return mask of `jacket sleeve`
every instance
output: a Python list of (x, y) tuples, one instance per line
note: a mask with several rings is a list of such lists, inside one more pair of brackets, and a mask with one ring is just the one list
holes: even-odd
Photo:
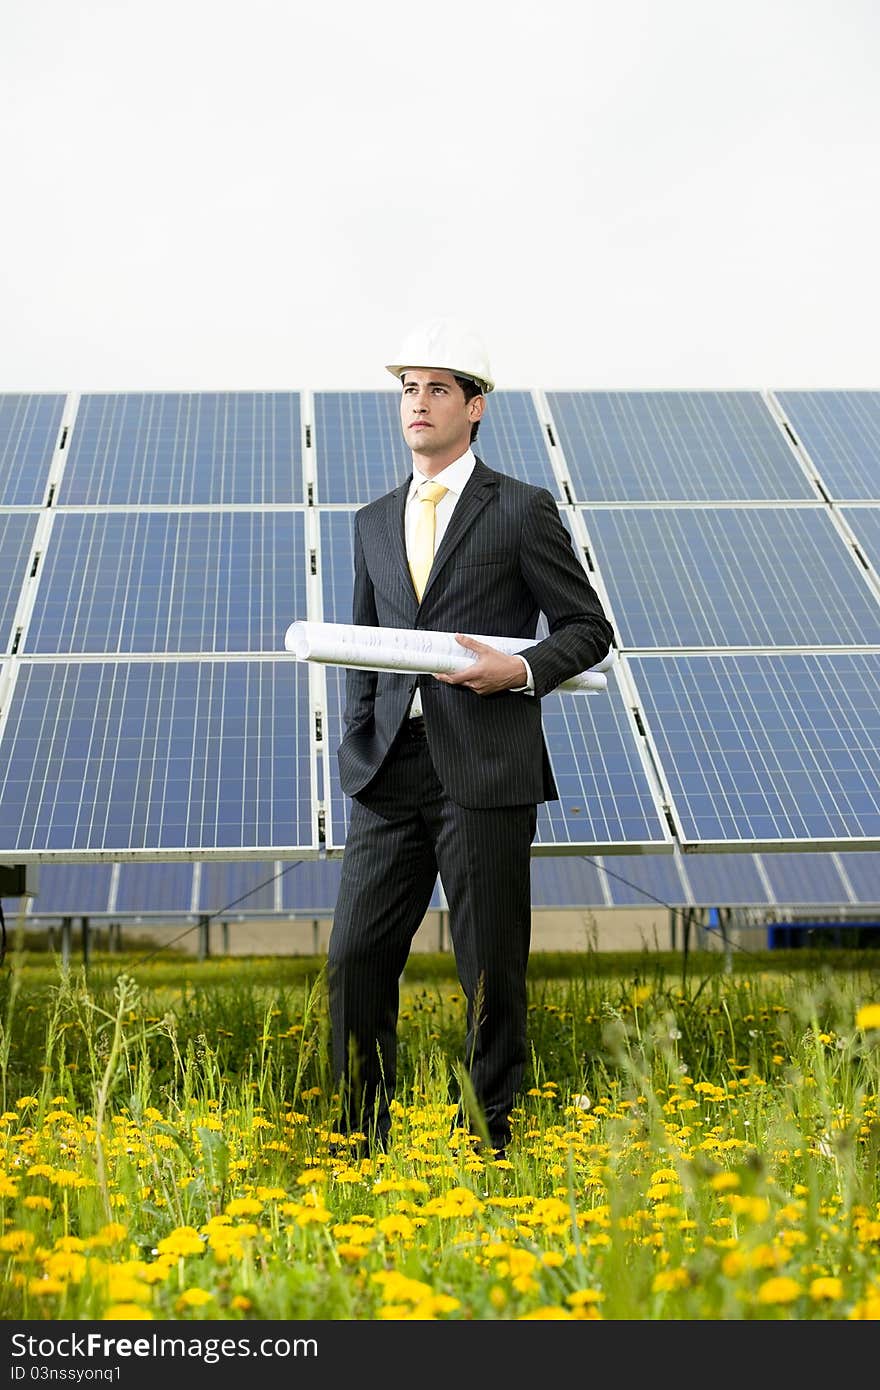
[(594, 665), (607, 655), (614, 641), (613, 627), (606, 617), (600, 600), (575, 552), (571, 538), (560, 517), (556, 502), (546, 489), (538, 489), (524, 520), (521, 542), (520, 563), (523, 577), (547, 620), (550, 635), (528, 650), (528, 661), (532, 671), (536, 696), (540, 698), (568, 679)]
[[(377, 673), (367, 670), (347, 669), (346, 674), (346, 696), (343, 720), (346, 733), (352, 733), (370, 728), (373, 720)], [(354, 580), (352, 610), (352, 622), (357, 625), (377, 626), (378, 621), (373, 588), (364, 558), (359, 526), (359, 520), (356, 515), (354, 541)]]

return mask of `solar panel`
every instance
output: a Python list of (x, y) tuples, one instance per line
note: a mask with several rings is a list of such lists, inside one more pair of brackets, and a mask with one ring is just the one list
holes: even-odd
[(304, 512), (242, 511), (70, 513), (57, 515), (23, 650), (32, 653), (107, 652), (277, 652), (283, 648), (284, 633), (294, 614), (306, 605), (307, 567)]
[(670, 791), (672, 814), (684, 847), (776, 849), (811, 841), (815, 850), (880, 845), (880, 653), (628, 656), (649, 733)]
[(804, 852), (796, 855), (788, 853), (765, 853), (760, 857), (771, 887), (770, 902), (777, 905), (828, 904), (848, 904), (848, 895), (837, 868), (834, 855)]
[(280, 392), (200, 393), (136, 393), (83, 395), (80, 399), (58, 495), (59, 504), (144, 506), (168, 504), (258, 504), (304, 502), (299, 394)]
[(27, 564), (37, 525), (37, 516), (32, 513), (0, 513), (0, 650), (9, 651), (14, 638), (13, 623), (23, 584), (27, 576)]
[(541, 804), (538, 809), (538, 828), (534, 844), (537, 850), (582, 847), (592, 853), (637, 851), (644, 847), (662, 851), (671, 848), (671, 839), (658, 806), (615, 672), (612, 667), (606, 691), (595, 695), (551, 694), (541, 700), (545, 737), (560, 799)]
[(274, 862), (208, 862), (202, 864), (198, 897), (198, 911), (203, 914), (228, 913), (245, 916), (259, 912), (274, 912), (278, 910), (278, 877), (280, 866)]
[(608, 594), (614, 627), (623, 648), (749, 646), (767, 647), (880, 644), (880, 601), (823, 507), (691, 508), (607, 508), (581, 509), (595, 558)]
[(600, 860), (606, 880), (606, 890), (610, 896), (612, 907), (646, 907), (668, 905), (675, 906), (690, 905), (691, 900), (687, 885), (679, 874), (679, 855), (649, 855), (613, 856), (609, 855)]
[[(403, 438), (399, 413), (400, 393), (392, 392), (316, 392), (314, 402), (317, 496), (321, 503), (366, 504), (402, 484), (412, 473), (412, 455)], [(549, 457), (547, 443), (530, 394), (524, 391), (495, 391), (489, 399), (473, 449), (487, 466), (550, 489), (555, 497), (560, 495)]]
[(880, 507), (864, 506), (841, 508), (841, 514), (856, 537), (866, 557), (876, 572), (880, 573)]
[(23, 505), (42, 505), (46, 493), (50, 466), (59, 438), (66, 397), (59, 394), (36, 394), (0, 393), (0, 506)]
[(682, 868), (690, 888), (691, 898), (695, 905), (708, 906), (762, 906), (768, 903), (767, 890), (759, 868), (760, 856), (745, 853), (731, 854), (701, 854), (683, 855)]
[(856, 903), (862, 905), (880, 905), (880, 853), (870, 852), (857, 853), (853, 852), (845, 852), (837, 856), (838, 865), (842, 876), (851, 890)]
[(806, 450), (827, 495), (834, 500), (880, 500), (880, 391), (862, 390), (812, 390), (808, 391), (777, 391), (773, 394), (799, 441)]
[(601, 860), (595, 862), (584, 856), (572, 855), (561, 857), (555, 856), (533, 857), (531, 867), (531, 897), (533, 910), (567, 909), (573, 907), (606, 907), (611, 904), (603, 883), (604, 877), (601, 870)]
[(35, 897), (27, 899), (26, 915), (30, 917), (51, 916), (105, 915), (108, 911), (113, 867), (112, 863), (48, 863), (40, 866), (38, 892)]
[(194, 867), (193, 863), (169, 862), (160, 864), (130, 862), (117, 865), (117, 882), (108, 909), (115, 915), (191, 915), (193, 910), (193, 883)]
[(561, 445), (574, 490), (574, 502), (692, 502), (815, 499), (815, 494), (792, 448), (758, 392), (742, 391), (568, 391), (546, 393), (555, 432)]
[(17, 855), (109, 851), (122, 860), (162, 849), (192, 859), (201, 851), (249, 852), (317, 847), (313, 825), (308, 672), (289, 661), (52, 662), (44, 661), (20, 665), (0, 746), (0, 844)]

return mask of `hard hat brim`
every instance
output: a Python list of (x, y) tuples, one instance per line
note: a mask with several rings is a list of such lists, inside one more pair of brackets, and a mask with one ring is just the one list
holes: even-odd
[[(473, 372), (450, 366), (433, 363), (423, 365), (420, 369), (430, 369), (430, 367), (451, 372), (455, 375), (475, 382), (485, 395), (494, 390), (494, 382), (477, 376)], [(415, 368), (417, 364), (408, 363), (406, 364), (386, 364), (386, 370), (399, 379), (404, 372)]]

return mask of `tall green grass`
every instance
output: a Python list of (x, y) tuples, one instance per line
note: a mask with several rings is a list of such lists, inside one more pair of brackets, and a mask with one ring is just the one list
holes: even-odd
[(880, 1316), (880, 1112), (880, 973), (870, 959), (800, 953), (724, 960), (657, 953), (618, 958), (596, 953), (533, 961), (530, 968), (530, 1065), (507, 1160), (486, 1160), (471, 1134), (449, 1132), (461, 1077), (464, 1006), (448, 957), (411, 958), (401, 991), (399, 1080), (391, 1151), (366, 1160), (346, 1150), (331, 1073), (323, 959), (208, 961), (96, 957), (87, 971), (17, 951), (0, 983), (1, 1176), (2, 1318), (428, 1319), (567, 1318), (646, 1319), (863, 1318)]

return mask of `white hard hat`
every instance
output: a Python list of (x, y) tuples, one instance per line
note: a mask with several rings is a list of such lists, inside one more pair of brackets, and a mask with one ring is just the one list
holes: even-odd
[(406, 337), (394, 363), (387, 364), (387, 370), (398, 378), (409, 368), (438, 368), (472, 379), (487, 393), (495, 389), (485, 347), (476, 331), (452, 317), (434, 318), (411, 331)]

